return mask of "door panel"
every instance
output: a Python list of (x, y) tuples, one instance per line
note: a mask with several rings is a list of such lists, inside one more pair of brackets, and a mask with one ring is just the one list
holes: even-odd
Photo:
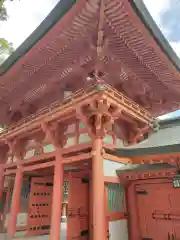
[(169, 216), (170, 221), (172, 221), (174, 229), (174, 235), (175, 239), (173, 240), (180, 240), (180, 203), (179, 205), (180, 199), (180, 189), (178, 188), (172, 188), (170, 193), (169, 196), (170, 207)]
[(174, 236), (174, 225), (173, 221), (168, 218), (169, 217), (168, 213), (172, 210), (170, 202), (170, 197), (172, 193), (173, 189), (171, 183), (168, 183), (164, 184), (145, 184), (137, 186), (136, 189), (138, 206), (140, 226), (141, 235), (142, 239), (164, 240), (168, 239), (168, 237)]
[(28, 227), (27, 232), (28, 230), (28, 235), (36, 236), (38, 235), (49, 234), (50, 230), (51, 216), (52, 200), (53, 186), (52, 179), (48, 178), (32, 178), (31, 185), (30, 202), (29, 206), (28, 223)]
[(68, 218), (67, 235), (67, 239), (70, 240), (77, 239), (84, 240), (88, 240), (89, 238), (89, 183), (88, 179), (71, 177), (69, 180), (69, 184), (68, 203)]

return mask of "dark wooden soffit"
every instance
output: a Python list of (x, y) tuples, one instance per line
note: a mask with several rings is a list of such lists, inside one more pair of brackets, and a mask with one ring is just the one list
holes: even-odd
[[(85, 79), (89, 71), (97, 63), (96, 59), (97, 29), (100, 10), (100, 0), (92, 1), (79, 0), (73, 6), (74, 0), (61, 0), (53, 11), (46, 19), (44, 23), (35, 31), (34, 40), (30, 41), (31, 45), (27, 42), (26, 45), (19, 54), (10, 64), (11, 68), (3, 74), (0, 78), (0, 110), (1, 108), (0, 122), (5, 123), (12, 118), (9, 116), (18, 110), (22, 114), (23, 108), (28, 108), (31, 104), (35, 106), (39, 109), (54, 101), (51, 97), (59, 98), (60, 91), (63, 92), (61, 82), (79, 83), (81, 78)], [(104, 51), (104, 55), (102, 67), (105, 74), (105, 81), (109, 82), (120, 91), (156, 116), (179, 108), (180, 98), (180, 94), (179, 73), (167, 56), (157, 44), (147, 28), (142, 22), (142, 18), (138, 17), (133, 7), (126, 0), (104, 0), (106, 19), (103, 30), (105, 34)], [(64, 2), (64, 7), (61, 13), (60, 7)], [(64, 16), (59, 22), (58, 20), (64, 14)], [(23, 113), (23, 116), (27, 116), (27, 113)], [(44, 26), (42, 31), (41, 26)]]
[[(77, 0), (60, 0), (55, 7), (50, 13), (43, 21), (27, 39), (21, 44), (17, 50), (13, 52), (9, 58), (1, 65), (0, 66), (0, 75), (4, 74), (18, 59), (22, 57), (51, 29), (70, 9), (76, 1)], [(162, 50), (177, 69), (179, 72), (180, 70), (180, 60), (179, 58), (174, 51), (167, 40), (162, 33), (153, 19), (142, 1), (143, 0), (129, 0), (129, 1), (132, 5), (132, 6), (141, 19), (144, 24), (147, 28), (156, 41), (159, 46), (160, 46)]]
[(161, 48), (162, 50), (173, 64), (177, 69), (179, 72), (180, 70), (180, 60), (179, 58), (172, 48), (167, 40), (164, 36), (155, 22), (151, 16), (142, 0), (129, 0), (133, 7), (136, 12), (141, 19), (144, 24), (151, 34), (157, 43)]

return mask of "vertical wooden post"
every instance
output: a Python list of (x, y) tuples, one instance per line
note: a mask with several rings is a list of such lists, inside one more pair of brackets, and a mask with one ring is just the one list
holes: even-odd
[(7, 233), (8, 231), (8, 236), (13, 237), (15, 235), (16, 231), (16, 226), (17, 216), (20, 210), (20, 203), (21, 195), (21, 191), (23, 180), (23, 173), (21, 168), (18, 168), (16, 173), (14, 185), (12, 199), (11, 208), (9, 216), (8, 224), (8, 228)]
[(63, 193), (64, 171), (63, 167), (62, 160), (61, 150), (56, 149), (56, 159), (54, 169), (54, 177), (53, 194), (52, 213), (51, 226), (51, 230), (50, 239), (53, 240), (60, 240), (61, 221), (61, 210), (63, 198)]
[(136, 194), (135, 185), (133, 182), (128, 188), (128, 196), (127, 200), (128, 204), (128, 210), (131, 217), (129, 219), (129, 225), (128, 223), (129, 229), (129, 239), (133, 240), (137, 240), (140, 239), (139, 223), (138, 212), (137, 198)]
[(92, 167), (92, 185), (93, 205), (93, 240), (105, 240), (105, 216), (104, 195), (104, 173), (103, 168), (102, 147), (102, 138), (97, 136), (93, 141), (93, 146)]
[(65, 217), (66, 217), (66, 203), (64, 203), (62, 207), (62, 216)]
[(2, 200), (4, 185), (4, 169), (2, 165), (0, 165), (0, 201)]
[(3, 229), (3, 211), (4, 213), (3, 204), (3, 197), (4, 181), (5, 177), (4, 176), (4, 169), (2, 165), (0, 165), (0, 202), (1, 206), (0, 217), (0, 231), (4, 230)]

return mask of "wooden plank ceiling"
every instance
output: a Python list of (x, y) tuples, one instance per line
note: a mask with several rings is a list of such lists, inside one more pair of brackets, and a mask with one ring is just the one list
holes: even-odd
[(125, 0), (79, 0), (65, 16), (33, 47), (3, 75), (0, 78), (0, 107), (1, 111), (0, 118), (0, 123), (4, 123), (9, 124), (17, 118), (24, 117), (51, 103), (56, 100), (63, 98), (63, 90), (75, 90), (80, 87), (85, 86), (88, 82), (86, 77), (94, 68), (98, 68), (103, 74), (102, 78), (142, 106), (156, 116), (179, 108), (180, 98), (180, 77), (178, 72), (162, 51), (136, 14), (129, 2)]

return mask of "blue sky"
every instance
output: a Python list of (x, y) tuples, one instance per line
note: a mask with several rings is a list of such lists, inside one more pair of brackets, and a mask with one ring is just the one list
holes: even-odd
[[(13, 43), (14, 47), (17, 48), (33, 31), (43, 20), (53, 8), (59, 0), (17, 0), (12, 2), (7, 0), (6, 5), (8, 11), (9, 17), (7, 22), (0, 23), (0, 38), (4, 37), (9, 41)], [(179, 57), (180, 57), (180, 0), (144, 0), (144, 2), (149, 11), (159, 27)], [(180, 116), (180, 110), (165, 116), (165, 118), (169, 117)]]
[[(180, 6), (180, 0), (156, 0), (158, 1), (152, 0), (144, 0), (144, 2), (150, 13), (157, 24), (166, 38), (169, 42), (178, 56), (180, 57)], [(166, 118), (170, 118), (180, 116), (180, 110), (177, 111), (161, 117), (162, 119)]]

